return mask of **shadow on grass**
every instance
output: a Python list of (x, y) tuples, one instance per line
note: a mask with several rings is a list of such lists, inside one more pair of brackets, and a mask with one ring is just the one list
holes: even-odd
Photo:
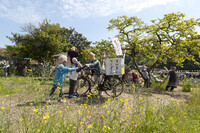
[(57, 98), (53, 98), (52, 100), (51, 98), (51, 102), (47, 102), (43, 101), (37, 102), (31, 101), (21, 104), (17, 104), (17, 106), (43, 106), (48, 105), (57, 104), (58, 103)]
[(131, 94), (135, 95), (133, 94), (139, 94), (147, 96), (152, 96), (154, 94), (167, 95), (173, 98), (180, 99), (187, 99), (185, 100), (190, 99), (188, 98), (192, 95), (190, 93), (177, 91), (176, 90), (174, 91), (168, 91), (155, 89), (149, 88), (140, 87), (142, 88), (125, 88), (123, 93)]
[(53, 81), (53, 77), (35, 77), (34, 80), (43, 81)]
[(90, 95), (89, 97), (86, 95), (80, 95), (78, 100), (77, 98), (75, 101), (75, 103), (80, 104), (94, 105), (101, 104), (105, 103), (108, 99), (108, 98), (102, 96), (96, 95)]
[(151, 93), (154, 94), (169, 95), (171, 97), (179, 99), (187, 99), (192, 95), (189, 93), (176, 91), (172, 91), (158, 90), (152, 90)]

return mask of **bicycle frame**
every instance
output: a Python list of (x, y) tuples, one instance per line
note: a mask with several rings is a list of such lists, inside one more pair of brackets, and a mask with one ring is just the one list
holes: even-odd
[[(101, 73), (101, 78), (99, 83), (97, 87), (95, 88), (99, 91), (105, 91), (107, 95), (114, 97), (119, 96), (123, 91), (123, 80), (117, 75), (106, 75), (104, 72), (102, 75)], [(93, 88), (95, 84), (95, 81), (88, 75), (92, 75), (90, 74), (86, 71), (86, 73), (84, 74), (82, 73), (79, 78), (83, 80), (83, 84), (81, 85), (83, 88), (82, 92), (84, 92), (81, 94), (84, 94), (88, 92), (93, 93), (92, 91), (96, 90)], [(88, 87), (86, 91), (86, 89), (85, 86)]]

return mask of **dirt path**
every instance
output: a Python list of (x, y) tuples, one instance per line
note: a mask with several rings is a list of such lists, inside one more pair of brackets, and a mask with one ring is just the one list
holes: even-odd
[[(128, 93), (125, 92), (120, 95), (119, 98), (131, 100), (129, 101), (136, 101), (133, 99), (137, 96), (141, 97), (145, 97), (152, 101), (161, 103), (165, 105), (169, 104), (171, 101), (180, 102), (186, 102), (191, 95), (191, 93), (187, 92), (182, 92), (181, 89), (183, 88), (179, 87), (172, 92), (170, 91), (162, 91), (156, 90), (150, 91), (152, 90), (142, 88), (140, 91), (141, 92), (136, 92), (136, 94), (132, 94)], [(15, 94), (13, 95), (0, 97), (1, 105), (1, 107), (11, 107), (25, 105), (32, 103), (37, 103), (35, 97), (37, 97), (37, 94), (33, 95), (21, 94)], [(75, 99), (67, 99), (67, 103), (69, 104), (73, 104), (78, 101), (82, 101), (80, 97), (77, 101), (76, 97)], [(44, 98), (38, 103), (43, 103), (45, 101), (42, 101)], [(109, 98), (105, 95), (107, 94), (104, 95), (105, 99)]]

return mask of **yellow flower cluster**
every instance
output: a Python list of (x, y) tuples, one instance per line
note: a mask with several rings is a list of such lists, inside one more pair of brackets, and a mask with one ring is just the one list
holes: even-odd
[(94, 124), (89, 124), (88, 127), (88, 129), (91, 129), (93, 125)]
[(45, 121), (46, 123), (46, 119), (47, 121), (50, 117), (48, 113), (45, 113), (45, 117), (44, 115), (43, 118)]
[(110, 130), (110, 127), (105, 125), (104, 124), (103, 131), (104, 132), (106, 132)]
[(90, 92), (87, 96), (88, 98), (91, 97), (92, 94)]

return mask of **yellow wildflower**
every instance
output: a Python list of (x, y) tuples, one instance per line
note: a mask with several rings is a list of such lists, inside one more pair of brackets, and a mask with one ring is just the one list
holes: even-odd
[(130, 115), (126, 115), (125, 119), (127, 119), (129, 116)]
[(119, 100), (123, 103), (125, 101), (122, 99)]
[(143, 100), (143, 98), (141, 97), (138, 98), (141, 100)]
[(131, 108), (128, 107), (124, 110), (129, 110)]
[(45, 120), (49, 119), (49, 115), (46, 113), (45, 117), (44, 115), (43, 118)]
[(104, 105), (103, 108), (107, 108), (107, 105)]
[(48, 108), (48, 105), (46, 103), (45, 108)]
[(83, 106), (86, 110), (87, 108), (87, 104), (84, 104)]
[(21, 120), (20, 118), (20, 122), (24, 121), (23, 117)]
[(92, 129), (92, 124), (88, 125), (89, 130), (91, 127)]
[(3, 110), (6, 108), (4, 107), (0, 108)]
[(34, 111), (32, 112), (34, 112), (38, 113), (38, 109), (36, 108), (32, 110)]
[(83, 125), (83, 122), (81, 120), (80, 125)]
[(89, 93), (87, 96), (88, 98), (92, 96), (90, 95)]

